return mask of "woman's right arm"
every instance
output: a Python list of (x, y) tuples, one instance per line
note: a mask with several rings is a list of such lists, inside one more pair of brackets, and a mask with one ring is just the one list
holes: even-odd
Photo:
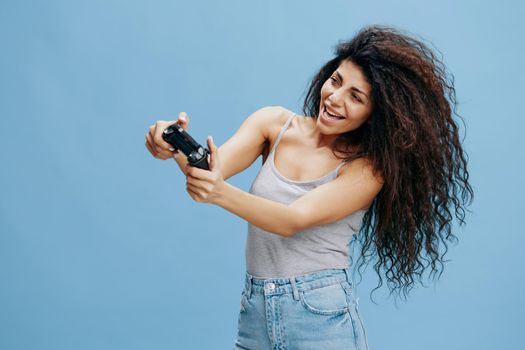
[(257, 110), (245, 119), (234, 135), (218, 148), (218, 151), (221, 162), (221, 172), (225, 180), (249, 167), (262, 153), (267, 143), (269, 143), (269, 132), (273, 125), (277, 125), (280, 121), (285, 109), (279, 106), (267, 106)]
[[(269, 131), (273, 125), (278, 125), (281, 121), (283, 113), (286, 111), (283, 107), (277, 106), (266, 106), (256, 111), (246, 118), (234, 135), (218, 148), (218, 153), (221, 160), (221, 171), (224, 181), (249, 167), (262, 153), (269, 139)], [(174, 158), (177, 162), (181, 170), (185, 174), (185, 169), (187, 162), (186, 156), (181, 152), (175, 152), (169, 151), (170, 145), (162, 139), (162, 131), (175, 122), (157, 121), (154, 125), (150, 126), (150, 130), (146, 137), (147, 141), (146, 146), (150, 152), (155, 158), (164, 160), (170, 158)], [(189, 122), (188, 118), (185, 112), (180, 112), (179, 118), (176, 122), (186, 130)]]

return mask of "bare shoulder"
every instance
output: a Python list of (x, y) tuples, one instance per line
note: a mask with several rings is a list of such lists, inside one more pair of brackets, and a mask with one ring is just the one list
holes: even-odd
[(380, 189), (385, 182), (382, 174), (374, 168), (372, 163), (369, 159), (362, 157), (349, 162), (341, 167), (340, 177), (350, 178), (355, 180), (358, 179), (361, 181), (366, 181), (370, 185), (377, 187)]
[(258, 120), (258, 124), (261, 129), (261, 131), (267, 141), (271, 141), (275, 130), (279, 130), (282, 125), (286, 122), (287, 114), (289, 111), (285, 108), (281, 106), (266, 106), (261, 108), (254, 113), (255, 118)]

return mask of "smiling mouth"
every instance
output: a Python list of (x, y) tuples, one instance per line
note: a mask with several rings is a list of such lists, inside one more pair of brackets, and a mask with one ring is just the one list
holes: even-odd
[(325, 105), (323, 105), (323, 113), (331, 119), (337, 120), (344, 119), (345, 119), (344, 117), (340, 116), (334, 115), (329, 112), (328, 111)]

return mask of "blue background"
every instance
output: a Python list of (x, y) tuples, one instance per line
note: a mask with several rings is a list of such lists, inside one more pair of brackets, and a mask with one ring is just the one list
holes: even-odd
[[(464, 227), (454, 226), (460, 244), (450, 247), (445, 272), (438, 282), (414, 290), (408, 301), (395, 303), (384, 287), (369, 300), (369, 292), (379, 281), (370, 265), (357, 289), (371, 349), (525, 349), (522, 327), (525, 322), (523, 247), (525, 243), (523, 225), (523, 112), (524, 54), (523, 5), (516, 1), (483, 2), (471, 1), (219, 1), (1, 1), (0, 6), (0, 113), (2, 123), (0, 129), (0, 349), (230, 349), (234, 342), (245, 266), (243, 253), (248, 223), (221, 208), (193, 201), (185, 190), (185, 180), (174, 160), (155, 160), (144, 147), (147, 128), (157, 120), (174, 120), (182, 110), (189, 114), (191, 134), (202, 143), (212, 134), (217, 145), (223, 144), (249, 115), (262, 106), (280, 105), (299, 113), (309, 79), (330, 58), (337, 40), (350, 38), (364, 25), (375, 23), (397, 26), (424, 38), (442, 52), (445, 64), (455, 78), (460, 113), (467, 125), (460, 124), (476, 199)], [(250, 168), (227, 181), (247, 192), (261, 164), (260, 157)]]

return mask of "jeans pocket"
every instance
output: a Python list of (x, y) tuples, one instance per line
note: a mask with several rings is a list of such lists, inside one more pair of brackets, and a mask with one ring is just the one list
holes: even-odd
[(359, 298), (355, 298), (352, 288), (347, 282), (345, 286), (345, 291), (347, 292), (349, 303), (349, 312), (352, 323), (353, 328), (355, 345), (357, 349), (368, 350), (368, 344), (366, 332), (364, 324), (359, 312), (358, 303)]
[(241, 294), (240, 303), (240, 312), (242, 313), (246, 311), (247, 299), (247, 293), (245, 289), (244, 289)]
[(299, 294), (301, 303), (305, 309), (314, 314), (331, 316), (343, 314), (349, 310), (349, 306), (347, 293), (343, 285), (344, 282), (339, 282), (337, 283), (299, 292)]

